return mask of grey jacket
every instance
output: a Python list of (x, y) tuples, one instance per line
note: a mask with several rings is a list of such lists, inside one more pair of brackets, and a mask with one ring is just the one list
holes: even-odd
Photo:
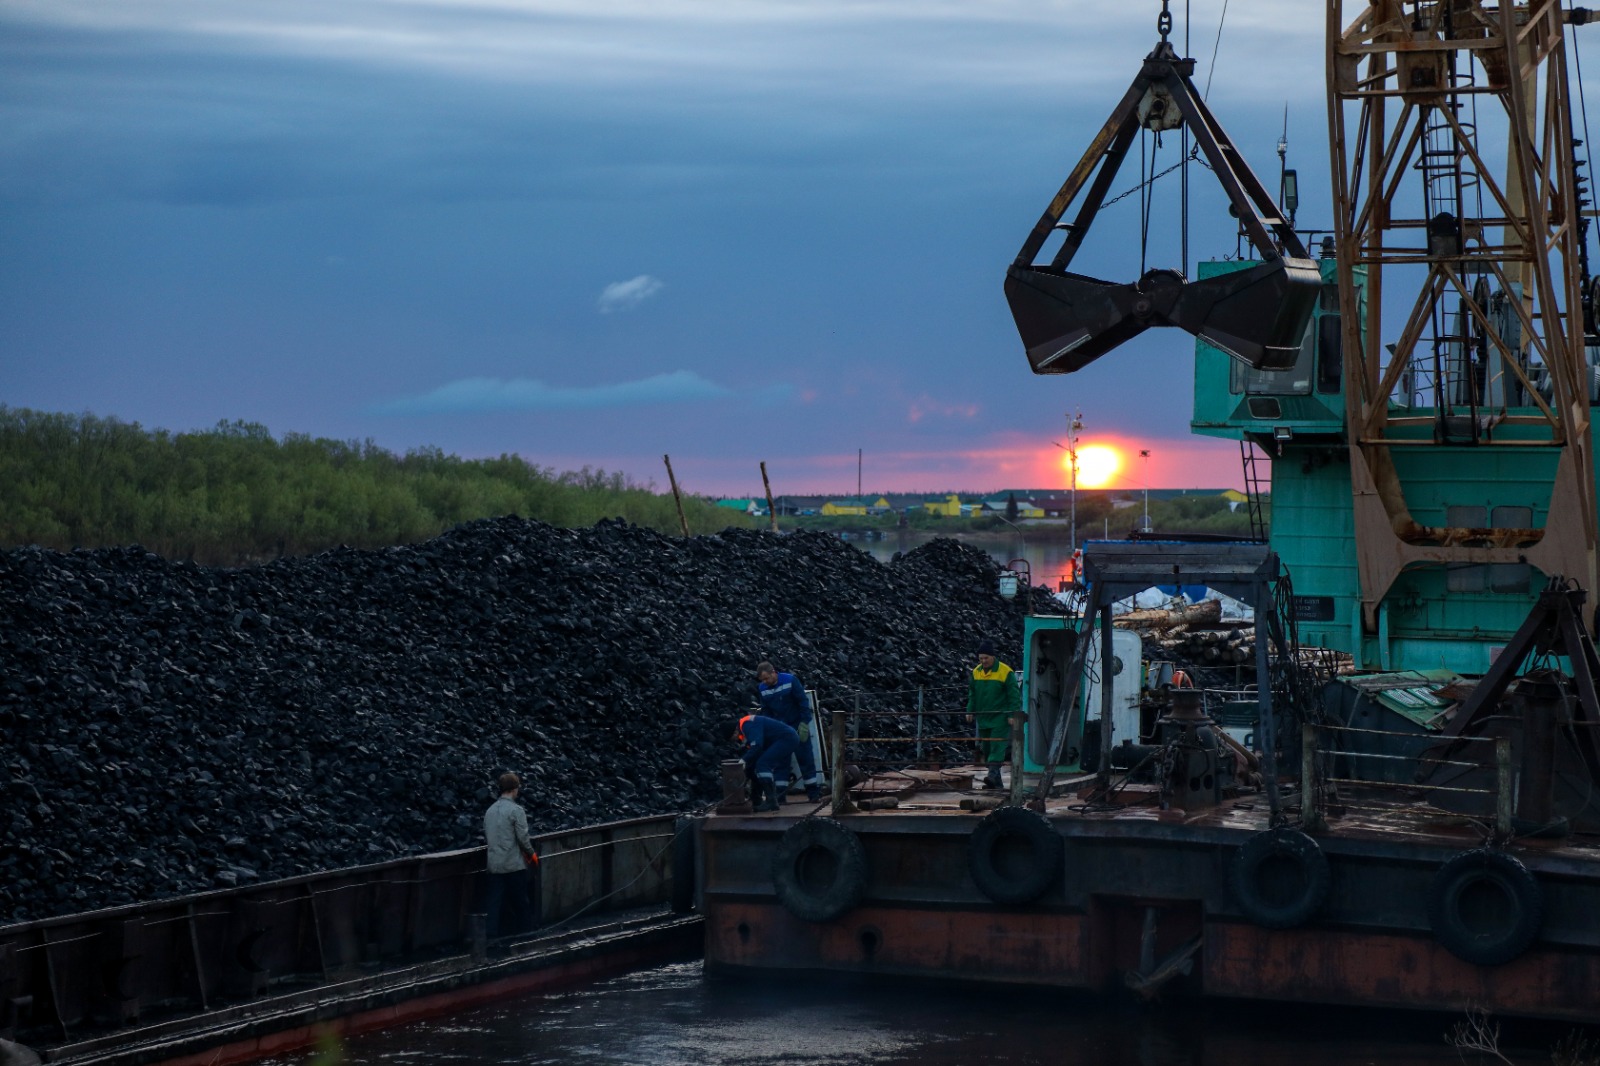
[(489, 873), (513, 873), (526, 869), (526, 858), (533, 850), (528, 831), (526, 813), (515, 800), (500, 797), (488, 809), (484, 817), (484, 827), (487, 844), (487, 868)]

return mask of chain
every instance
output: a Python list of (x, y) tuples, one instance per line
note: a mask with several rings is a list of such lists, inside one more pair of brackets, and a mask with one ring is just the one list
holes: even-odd
[(1173, 26), (1172, 16), (1169, 7), (1170, 0), (1162, 0), (1162, 10), (1158, 18), (1157, 24), (1162, 43), (1166, 43)]
[(1209, 170), (1212, 169), (1207, 162), (1199, 157), (1199, 147), (1195, 146), (1186, 157), (1145, 181), (1108, 200), (1102, 201), (1101, 208), (1106, 207), (1135, 194), (1160, 178), (1181, 168), (1187, 161), (1192, 160)]

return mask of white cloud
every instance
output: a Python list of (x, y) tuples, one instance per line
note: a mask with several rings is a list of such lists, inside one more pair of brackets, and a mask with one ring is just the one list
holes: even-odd
[[(897, 92), (918, 95), (930, 87), (999, 93), (1130, 80), (1155, 37), (1154, 6), (1089, 4), (1084, 0), (661, 0), (442, 0), (243, 0), (118, 0), (8, 0), (12, 19), (110, 31), (140, 30), (203, 38), (244, 49), (437, 70), (462, 77), (542, 84), (644, 86), (656, 92), (665, 81), (686, 81), (750, 92), (764, 86), (830, 88), (854, 99)], [(1323, 11), (1315, 5), (1286, 4), (1279, 0), (1233, 0), (1222, 41), (1222, 63), (1251, 63), (1250, 73), (1235, 72), (1247, 85), (1279, 84), (1282, 95), (1321, 91)], [(1208, 71), (1222, 0), (1195, 3), (1190, 53), (1200, 60), (1200, 78)], [(1303, 77), (1309, 64), (1319, 76)]]
[(605, 286), (597, 301), (600, 312), (606, 314), (617, 311), (630, 310), (663, 289), (663, 283), (658, 279), (650, 275), (640, 275), (626, 281), (614, 282)]
[(735, 395), (731, 389), (702, 378), (693, 372), (681, 370), (638, 380), (598, 386), (552, 386), (535, 379), (468, 378), (454, 381), (421, 395), (372, 404), (367, 412), (379, 415), (405, 415), (524, 410), (574, 410), (657, 405), (721, 399)]

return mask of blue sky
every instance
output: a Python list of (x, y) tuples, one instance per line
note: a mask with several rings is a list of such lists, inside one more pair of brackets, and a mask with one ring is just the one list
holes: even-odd
[[(1056, 478), (1065, 411), (1083, 409), (1086, 438), (1153, 449), (1150, 480), (1164, 485), (1237, 484), (1236, 450), (1188, 438), (1190, 338), (1174, 330), (1152, 332), (1072, 378), (1031, 376), (1000, 291), (1006, 263), (1154, 44), (1157, 4), (910, 0), (571, 2), (560, 0), (0, 0), (0, 404), (102, 414), (181, 431), (241, 418), (274, 430), (481, 456), (515, 452), (544, 467), (602, 467), (664, 485), (663, 453), (693, 492), (755, 492), (766, 459), (777, 492), (853, 491), (859, 447), (868, 490), (979, 488)], [(1326, 224), (1321, 5), (1230, 0), (1209, 102), (1271, 186), (1285, 105), (1308, 224)], [(1137, 197), (1105, 212), (1075, 266), (1119, 281), (1138, 274)], [(1195, 169), (1191, 249), (1203, 259), (1234, 252), (1233, 230), (1209, 175)], [(1150, 264), (1176, 266), (1176, 174), (1160, 187)], [(1192, 51), (1204, 85), (1223, 3), (1193, 0)]]

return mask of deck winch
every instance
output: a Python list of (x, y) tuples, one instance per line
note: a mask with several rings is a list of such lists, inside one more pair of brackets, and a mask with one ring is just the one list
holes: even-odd
[(1220, 729), (1203, 711), (1203, 695), (1198, 689), (1171, 689), (1168, 711), (1155, 722), (1159, 743), (1143, 744), (1127, 741), (1112, 748), (1109, 762), (1114, 769), (1130, 771), (1130, 778), (1159, 785), (1162, 809), (1177, 808), (1186, 811), (1215, 805), (1222, 801), (1224, 785), (1233, 783), (1237, 773), (1236, 753), (1219, 738)]
[[(1027, 238), (1006, 275), (1005, 294), (1035, 374), (1071, 373), (1153, 326), (1177, 326), (1260, 370), (1293, 366), (1321, 288), (1319, 272), (1293, 228), (1204, 103), (1190, 80), (1195, 61), (1179, 57), (1166, 38), (1167, 18), (1160, 42), (1144, 60), (1141, 70)], [(1116, 283), (1068, 271), (1139, 129), (1168, 130), (1186, 123), (1209, 167), (1215, 172), (1260, 263), (1245, 270), (1191, 281), (1179, 270), (1150, 269), (1134, 282)], [(1049, 238), (1059, 228), (1066, 238), (1048, 263), (1035, 262)], [(1073, 221), (1061, 221), (1082, 192)]]

